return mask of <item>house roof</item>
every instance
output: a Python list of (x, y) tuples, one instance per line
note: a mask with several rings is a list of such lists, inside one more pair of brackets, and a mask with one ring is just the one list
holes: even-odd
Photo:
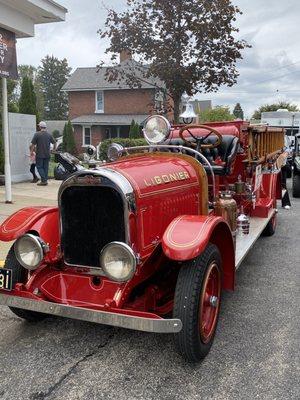
[[(76, 69), (62, 88), (65, 91), (76, 91), (97, 90), (110, 89), (108, 90), (121, 89), (130, 89), (130, 86), (126, 83), (124, 79), (120, 81), (108, 82), (105, 76), (106, 72), (109, 67), (103, 67), (99, 68), (95, 67), (89, 67), (85, 68), (78, 68)], [(163, 87), (162, 82), (158, 79), (153, 77), (147, 78), (142, 78), (141, 68), (140, 64), (133, 60), (122, 62), (118, 68), (124, 68), (126, 72), (134, 74), (136, 76), (141, 77), (142, 79), (141, 84), (141, 89), (152, 89), (156, 87)]]
[(133, 120), (138, 123), (141, 124), (147, 119), (149, 115), (118, 115), (96, 114), (90, 115), (85, 115), (75, 118), (71, 121), (73, 125), (99, 125), (110, 126), (117, 125), (115, 126), (121, 125), (125, 125), (129, 126)]

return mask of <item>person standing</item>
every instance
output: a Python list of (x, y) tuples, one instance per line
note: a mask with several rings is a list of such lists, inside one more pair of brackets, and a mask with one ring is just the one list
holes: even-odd
[(36, 166), (38, 171), (41, 178), (41, 182), (37, 183), (38, 186), (44, 186), (48, 185), (48, 173), (50, 158), (50, 147), (52, 142), (54, 151), (56, 148), (56, 142), (52, 135), (47, 131), (47, 125), (43, 120), (39, 124), (40, 131), (36, 132), (33, 137), (30, 148), (31, 154), (36, 153)]
[(39, 179), (36, 174), (35, 170), (36, 166), (36, 156), (35, 152), (31, 152), (30, 157), (30, 171), (33, 177), (31, 183), (36, 183), (40, 180)]

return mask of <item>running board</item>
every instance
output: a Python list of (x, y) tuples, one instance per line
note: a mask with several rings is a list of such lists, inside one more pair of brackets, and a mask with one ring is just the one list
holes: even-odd
[(250, 230), (248, 235), (241, 236), (237, 236), (236, 241), (236, 255), (235, 259), (236, 265), (236, 269), (238, 269), (242, 262), (257, 240), (260, 236), (263, 231), (274, 214), (278, 210), (271, 209), (267, 218), (251, 217), (250, 220)]

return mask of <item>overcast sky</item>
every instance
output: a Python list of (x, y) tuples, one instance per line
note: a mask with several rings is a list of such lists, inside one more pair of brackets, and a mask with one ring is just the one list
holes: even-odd
[[(251, 116), (252, 112), (261, 104), (283, 100), (287, 100), (300, 105), (300, 0), (232, 0), (243, 11), (243, 15), (238, 18), (237, 25), (240, 29), (239, 37), (247, 40), (253, 47), (243, 51), (244, 59), (238, 62), (240, 76), (236, 85), (230, 88), (220, 88), (219, 93), (199, 94), (195, 97), (202, 99), (211, 99), (214, 105), (228, 105), (232, 108), (236, 102), (240, 102), (247, 116)], [(105, 17), (105, 11), (102, 6), (102, 0), (56, 0), (68, 9), (66, 22), (41, 25), (36, 27), (36, 37), (27, 39), (19, 39), (18, 44), (18, 63), (38, 66), (41, 59), (49, 53), (59, 58), (66, 57), (71, 67), (95, 66), (101, 60), (109, 61), (104, 54), (107, 42), (100, 40), (97, 30), (104, 25)], [(106, 0), (106, 4), (118, 10), (124, 9), (126, 5), (126, 0)]]

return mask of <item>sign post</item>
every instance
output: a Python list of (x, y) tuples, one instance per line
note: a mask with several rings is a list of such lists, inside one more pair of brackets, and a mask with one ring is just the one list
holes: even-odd
[(5, 197), (6, 203), (12, 203), (11, 180), (10, 152), (9, 149), (9, 137), (8, 114), (8, 107), (7, 84), (7, 78), (14, 79), (18, 79), (16, 52), (16, 41), (15, 34), (5, 29), (0, 28), (0, 77), (2, 77), (2, 97), (3, 105), (2, 109), (3, 131), (4, 145), (5, 167)]

